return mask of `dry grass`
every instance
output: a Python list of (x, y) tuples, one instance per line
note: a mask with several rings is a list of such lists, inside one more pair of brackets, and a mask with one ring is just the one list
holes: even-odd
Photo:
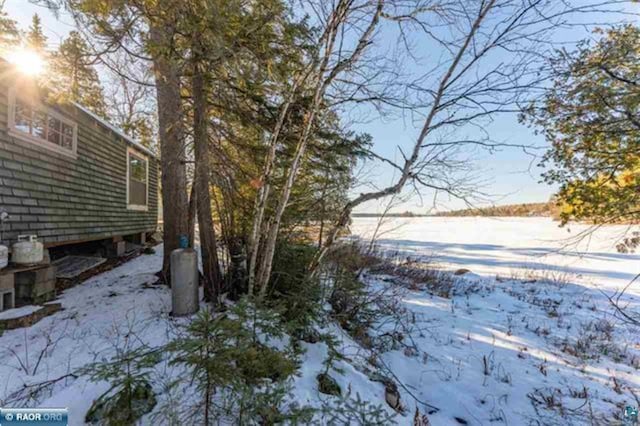
[[(509, 280), (521, 281), (524, 283), (534, 283), (549, 284), (562, 287), (575, 281), (575, 275), (566, 271), (535, 268), (528, 268), (524, 269), (515, 269), (510, 272)], [(498, 281), (503, 280), (502, 278), (498, 277)]]
[(561, 346), (562, 351), (568, 354), (584, 360), (598, 360), (601, 356), (606, 356), (617, 362), (622, 362), (630, 358), (627, 350), (616, 344), (613, 334), (615, 328), (613, 323), (605, 319), (589, 322), (581, 325), (580, 330), (575, 339), (566, 339), (562, 341)]
[(430, 263), (426, 263), (410, 260), (400, 263), (386, 260), (373, 267), (368, 270), (369, 274), (389, 276), (388, 280), (406, 287), (412, 290), (424, 290), (440, 297), (449, 298), (453, 295), (454, 288), (457, 280), (453, 274), (438, 269)]

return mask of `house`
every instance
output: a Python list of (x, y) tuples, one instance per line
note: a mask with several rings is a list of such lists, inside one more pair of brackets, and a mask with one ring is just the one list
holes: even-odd
[(158, 194), (158, 161), (155, 154), (79, 104), (52, 104), (45, 102), (44, 89), (38, 88), (31, 79), (13, 70), (12, 66), (2, 60), (0, 64), (0, 212), (7, 211), (11, 217), (4, 223), (0, 239), (5, 246), (15, 242), (19, 235), (36, 235), (46, 248), (102, 240), (117, 242), (123, 238), (137, 240), (144, 239), (145, 234), (155, 231), (157, 224)]

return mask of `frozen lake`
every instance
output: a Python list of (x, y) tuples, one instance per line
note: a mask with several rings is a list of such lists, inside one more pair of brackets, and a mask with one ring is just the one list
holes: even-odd
[[(466, 268), (479, 275), (511, 277), (537, 271), (551, 271), (558, 274), (572, 274), (571, 280), (609, 290), (613, 290), (627, 284), (640, 272), (640, 254), (619, 254), (616, 248), (629, 226), (609, 226), (601, 228), (589, 235), (584, 235), (590, 226), (574, 224), (560, 228), (558, 223), (549, 218), (493, 217), (423, 217), (419, 218), (385, 218), (377, 232), (378, 245), (387, 250), (400, 250), (411, 257), (431, 258), (442, 267), (451, 269)], [(369, 239), (375, 234), (380, 218), (354, 218), (351, 230), (353, 234)], [(640, 295), (640, 284), (629, 291)]]

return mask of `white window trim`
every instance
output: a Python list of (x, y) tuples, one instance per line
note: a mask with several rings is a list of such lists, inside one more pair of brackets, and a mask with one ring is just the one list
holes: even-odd
[(58, 113), (51, 108), (46, 106), (39, 102), (30, 102), (31, 106), (35, 108), (73, 128), (72, 147), (72, 151), (43, 139), (27, 134), (20, 130), (16, 129), (15, 124), (16, 94), (15, 88), (10, 88), (8, 94), (9, 107), (8, 126), (8, 131), (9, 135), (21, 141), (27, 142), (57, 153), (65, 155), (75, 159), (77, 158), (77, 123), (72, 121)]
[[(148, 211), (149, 197), (149, 158), (145, 155), (131, 147), (127, 147), (126, 162), (126, 199), (127, 209), (137, 211)], [(132, 204), (129, 203), (130, 185), (130, 158), (131, 154), (137, 157), (141, 158), (145, 160), (146, 168), (146, 205), (142, 205)]]

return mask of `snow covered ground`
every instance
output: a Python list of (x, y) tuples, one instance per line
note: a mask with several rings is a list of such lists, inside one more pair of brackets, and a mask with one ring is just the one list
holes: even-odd
[[(395, 342), (372, 362), (372, 353), (358, 344), (335, 324), (327, 323), (323, 328), (337, 336), (337, 349), (341, 354), (329, 372), (341, 388), (392, 411), (385, 403), (385, 386), (372, 378), (372, 363), (397, 382), (405, 412), (395, 418), (398, 424), (412, 425), (415, 408), (428, 415), (431, 425), (526, 425), (619, 424), (625, 406), (640, 406), (640, 332), (619, 320), (602, 291), (609, 293), (626, 285), (640, 270), (640, 255), (616, 253), (614, 246), (623, 228), (606, 228), (577, 245), (562, 240), (580, 231), (573, 227), (571, 235), (547, 219), (485, 218), (419, 218), (394, 220), (384, 225), (379, 244), (386, 250), (453, 270), (464, 267), (472, 271), (456, 282), (450, 299), (431, 295), (417, 283), (407, 283), (391, 275), (367, 273), (363, 276), (372, 291), (401, 289), (399, 308), (411, 322), (404, 327), (402, 343)], [(153, 285), (162, 260), (161, 246), (155, 255), (144, 255), (65, 291), (58, 300), (64, 309), (29, 328), (6, 331), (0, 335), (0, 406), (69, 407), (71, 425), (80, 425), (93, 400), (109, 388), (107, 383), (66, 376), (89, 363), (109, 359), (129, 342), (158, 347), (173, 338), (176, 326), (188, 320), (170, 318), (170, 289)], [(303, 343), (300, 374), (292, 379), (293, 401), (320, 408), (332, 403), (332, 397), (318, 393), (316, 376), (325, 370), (330, 351), (326, 343)], [(159, 406), (168, 402), (160, 384), (179, 373), (162, 364), (155, 371)], [(365, 238), (376, 228), (376, 219), (355, 219), (352, 232)], [(640, 284), (631, 287), (623, 299), (630, 309), (639, 310)], [(395, 321), (382, 319), (372, 333), (389, 336), (398, 331)], [(32, 385), (57, 380), (34, 395)], [(141, 424), (163, 424), (155, 416), (147, 415)]]
[(89, 279), (81, 285), (67, 290), (55, 301), (61, 303), (63, 310), (42, 320), (31, 327), (5, 331), (0, 336), (0, 406), (23, 407), (65, 407), (69, 409), (71, 425), (84, 424), (83, 418), (94, 400), (109, 388), (107, 383), (92, 383), (82, 376), (76, 380), (72, 377), (67, 377), (44, 389), (34, 398), (28, 397), (32, 390), (28, 386), (63, 377), (88, 364), (111, 358), (122, 343), (123, 336), (130, 334), (150, 345), (159, 345), (167, 341), (167, 314), (170, 310), (170, 294), (167, 288), (151, 286), (158, 279), (154, 274), (160, 269), (162, 262), (162, 249), (154, 255), (139, 257), (119, 267)]
[[(390, 220), (379, 229), (379, 245), (386, 250), (430, 262), (447, 269), (465, 268), (473, 271), (457, 284), (458, 293), (449, 299), (433, 296), (423, 291), (407, 291), (403, 298), (404, 306), (416, 316), (419, 331), (412, 333), (412, 343), (420, 350), (410, 356), (400, 350), (386, 352), (382, 358), (417, 399), (437, 406), (441, 410), (429, 416), (432, 425), (460, 424), (456, 417), (470, 424), (620, 424), (625, 406), (637, 407), (640, 402), (640, 330), (620, 321), (604, 294), (623, 288), (640, 272), (640, 255), (616, 253), (615, 245), (624, 229), (620, 227), (605, 228), (578, 243), (566, 239), (584, 230), (584, 226), (571, 226), (571, 233), (545, 218), (413, 218)], [(377, 219), (357, 218), (351, 231), (364, 238), (370, 238), (377, 226)], [(640, 286), (638, 282), (630, 287), (621, 301), (638, 313)], [(367, 281), (374, 286), (391, 285), (386, 277), (368, 276)], [(421, 405), (406, 397), (409, 407)]]

